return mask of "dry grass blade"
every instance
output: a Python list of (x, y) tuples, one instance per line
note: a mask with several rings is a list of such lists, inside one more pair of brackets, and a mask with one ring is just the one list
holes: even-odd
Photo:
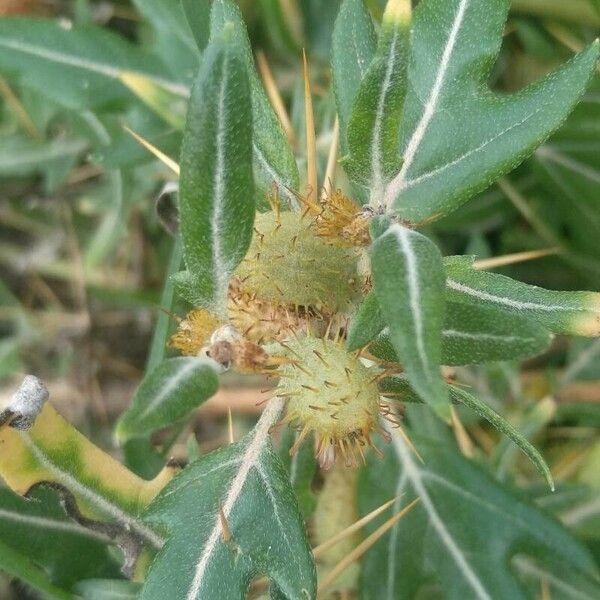
[(332, 133), (332, 139), (329, 151), (325, 177), (323, 184), (323, 186), (321, 198), (324, 199), (333, 191), (335, 182), (335, 171), (336, 169), (339, 145), (340, 129), (338, 116), (336, 116)]
[(139, 143), (148, 150), (164, 164), (174, 173), (179, 176), (180, 172), (180, 168), (178, 164), (148, 141), (144, 138), (126, 126), (123, 126), (124, 130), (128, 133)]
[(558, 254), (560, 252), (560, 248), (556, 247), (551, 247), (544, 249), (515, 253), (479, 260), (474, 262), (473, 267), (478, 270), (483, 270), (514, 264), (524, 262)]
[(296, 139), (292, 124), (284, 103), (271, 71), (269, 65), (263, 52), (259, 51), (256, 55), (257, 64), (264, 86), (273, 108), (281, 124), (288, 139), (293, 146), (296, 142)]
[(318, 588), (317, 597), (322, 597), (323, 592), (329, 588), (333, 583), (343, 572), (347, 568), (364, 554), (368, 550), (388, 531), (401, 519), (409, 512), (413, 509), (420, 499), (416, 498), (408, 505), (397, 513), (382, 525), (362, 542), (333, 568), (319, 585)]
[(398, 496), (386, 502), (363, 517), (328, 540), (313, 549), (313, 554), (315, 558), (319, 558), (322, 554), (330, 548), (354, 533), (370, 522), (395, 503), (401, 496)]
[(473, 458), (475, 453), (473, 443), (469, 436), (454, 407), (451, 407), (451, 411), (452, 427), (454, 435), (462, 454), (468, 458)]
[(233, 425), (231, 406), (227, 408), (228, 424), (228, 429), (229, 443), (232, 444), (235, 442), (234, 436)]
[(307, 196), (309, 200), (315, 201), (318, 187), (317, 176), (316, 137), (310, 79), (309, 68), (305, 50), (303, 51), (304, 81), (305, 106), (306, 139), (307, 151), (306, 149), (307, 169)]
[(42, 140), (43, 138), (21, 102), (4, 78), (0, 77), (0, 94), (13, 112), (18, 120), (29, 136), (36, 140)]

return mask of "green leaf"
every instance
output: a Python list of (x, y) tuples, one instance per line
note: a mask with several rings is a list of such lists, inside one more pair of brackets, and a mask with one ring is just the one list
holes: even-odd
[(312, 514), (316, 506), (316, 496), (312, 488), (313, 482), (317, 468), (317, 464), (314, 453), (314, 444), (310, 435), (291, 456), (289, 451), (292, 446), (299, 436), (299, 432), (286, 428), (282, 433), (282, 437), (279, 455), (282, 462), (287, 469), (290, 483), (293, 488), (302, 515), (306, 518)]
[(500, 307), (504, 310), (534, 319), (553, 333), (587, 336), (600, 336), (600, 293), (581, 291), (569, 292), (547, 290), (520, 282), (499, 274), (473, 269), (473, 257), (457, 257), (445, 258), (447, 278), (446, 285), (446, 297), (454, 302)]
[(356, 314), (351, 321), (347, 339), (347, 347), (350, 352), (357, 350), (365, 346), (375, 338), (385, 327), (385, 323), (375, 291), (370, 291), (361, 304)]
[(347, 129), (353, 103), (361, 83), (370, 65), (376, 50), (376, 35), (370, 14), (362, 0), (345, 0), (342, 4), (333, 29), (331, 59), (333, 87), (340, 124), (340, 142), (343, 156), (347, 153), (348, 146), (347, 137)]
[[(442, 333), (442, 365), (463, 365), (505, 360), (518, 360), (540, 353), (548, 347), (552, 338), (546, 329), (537, 323), (493, 306), (479, 306), (447, 302)], [(372, 342), (368, 350), (378, 357), (393, 361), (399, 361), (389, 337), (389, 330), (385, 330), (385, 324), (375, 295), (372, 291), (364, 300), (351, 324), (348, 337), (348, 346), (350, 351), (356, 350)]]
[(81, 581), (75, 586), (74, 591), (85, 600), (136, 600), (141, 590), (141, 584), (132, 581), (101, 579), (89, 579)]
[(188, 299), (197, 305), (202, 305), (216, 312), (224, 312), (230, 275), (244, 257), (250, 243), (255, 210), (252, 169), (252, 119), (247, 75), (236, 45), (230, 39), (212, 42), (205, 54), (200, 72), (192, 92), (182, 146), (179, 203), (181, 233), (184, 246), (184, 258), (188, 270), (189, 292)]
[(502, 96), (492, 93), (486, 83), (499, 50), (510, 2), (506, 0), (491, 0), (485, 3), (471, 0), (425, 0), (415, 9), (407, 93), (400, 135), (403, 159), (402, 167), (386, 188), (384, 201), (387, 207), (403, 218), (416, 222), (434, 216), (438, 217), (456, 208), (467, 199), (516, 166), (551, 134), (562, 123), (584, 91), (597, 63), (599, 47), (597, 41), (555, 72), (515, 94)]
[(0, 541), (0, 569), (6, 573), (19, 579), (27, 583), (27, 585), (43, 594), (45, 599), (52, 600), (75, 600), (75, 596), (67, 591), (55, 586), (50, 582), (46, 573), (32, 562), (26, 554), (22, 554), (16, 551), (2, 541)]
[(443, 597), (449, 600), (526, 600), (530, 597), (519, 580), (524, 571), (534, 568), (552, 584), (558, 579), (563, 598), (596, 598), (600, 593), (596, 566), (585, 548), (558, 523), (535, 507), (500, 485), (479, 467), (463, 457), (454, 449), (435, 441), (410, 434), (424, 462), (419, 462), (398, 433), (393, 431), (393, 445), (383, 461), (370, 459), (359, 486), (360, 514), (366, 514), (390, 498), (402, 493), (421, 498), (419, 506), (368, 552), (363, 565), (361, 598), (372, 600), (384, 598), (416, 598), (420, 588), (432, 581), (443, 590)]
[(17, 18), (0, 20), (0, 70), (17, 73), (21, 82), (44, 96), (70, 108), (77, 109), (99, 107), (131, 96), (117, 79), (125, 71), (142, 76), (172, 92), (185, 97), (188, 93), (188, 88), (170, 77), (152, 57), (111, 32), (95, 27), (74, 27), (70, 29), (61, 26), (57, 21)]
[(402, 115), (402, 108), (407, 86), (406, 76), (411, 9), (410, 0), (390, 0), (383, 17), (376, 54), (360, 85), (353, 104), (348, 129), (349, 156), (344, 162), (345, 168), (354, 181), (370, 191), (372, 206), (380, 205), (383, 198), (384, 189), (389, 180), (399, 170), (399, 145), (398, 132)]
[(472, 410), (491, 424), (496, 429), (505, 435), (516, 444), (531, 461), (536, 468), (544, 477), (551, 490), (554, 490), (554, 482), (550, 471), (544, 459), (534, 446), (511, 424), (506, 419), (489, 407), (486, 403), (457, 386), (452, 386), (451, 397)]
[(181, 3), (173, 0), (132, 0), (136, 7), (147, 22), (151, 23), (155, 33), (151, 45), (158, 58), (168, 65), (173, 74), (191, 83), (198, 69), (200, 54), (198, 46), (190, 28)]
[(145, 377), (136, 392), (130, 407), (121, 417), (116, 429), (116, 435), (121, 441), (133, 437), (146, 435), (156, 430), (173, 424), (185, 418), (190, 412), (216, 393), (219, 381), (215, 362), (210, 359), (194, 357), (178, 357), (165, 360)]
[(204, 50), (208, 43), (210, 32), (210, 0), (180, 0), (184, 13), (197, 45), (200, 50)]
[[(449, 397), (453, 404), (461, 404), (469, 408), (486, 420), (495, 428), (506, 436), (520, 448), (546, 480), (550, 488), (554, 490), (554, 483), (550, 472), (542, 456), (520, 431), (513, 426), (501, 415), (496, 412), (480, 399), (468, 393), (458, 385), (448, 385)], [(400, 402), (409, 403), (419, 403), (423, 402), (413, 389), (405, 375), (384, 378), (380, 384), (381, 391)]]
[(107, 545), (112, 542), (108, 537), (85, 527), (67, 517), (54, 490), (38, 489), (28, 494), (27, 500), (5, 488), (0, 488), (0, 538), (16, 552), (28, 557), (31, 562), (44, 569), (49, 579), (53, 584), (69, 590), (73, 584), (83, 578), (100, 576), (107, 577), (119, 577), (118, 565), (110, 554)]
[(449, 419), (449, 406), (447, 400), (447, 390), (440, 372), (441, 356), (441, 334), (444, 310), (444, 278), (441, 254), (435, 245), (423, 235), (396, 224), (375, 240), (371, 253), (371, 264), (376, 294), (384, 317), (390, 329), (390, 338), (405, 369), (409, 380), (419, 395), (427, 402), (445, 419)]
[(268, 575), (282, 597), (289, 600), (314, 599), (316, 592), (315, 570), (305, 531), (286, 472), (271, 447), (269, 431), (279, 417), (282, 406), (281, 400), (273, 400), (267, 407), (255, 428), (243, 439), (201, 458), (189, 466), (165, 488), (150, 507), (146, 517), (147, 522), (165, 527), (169, 533), (168, 541), (153, 563), (140, 596), (141, 600), (172, 597), (193, 600), (213, 598), (244, 599), (250, 583), (255, 576)]
[(253, 128), (252, 151), (254, 172), (256, 184), (256, 203), (264, 203), (264, 194), (272, 192), (273, 184), (277, 185), (280, 195), (293, 205), (297, 201), (290, 190), (299, 190), (299, 177), (298, 170), (291, 147), (275, 114), (256, 71), (249, 39), (241, 13), (236, 3), (231, 0), (214, 0), (211, 13), (211, 41), (219, 36), (226, 24), (230, 22), (233, 29), (233, 39), (239, 45), (243, 61), (247, 70), (251, 91)]

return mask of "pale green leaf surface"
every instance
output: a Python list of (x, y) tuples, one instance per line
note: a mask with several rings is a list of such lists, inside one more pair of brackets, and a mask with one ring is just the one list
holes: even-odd
[(369, 189), (371, 206), (381, 204), (385, 185), (400, 167), (399, 162), (398, 132), (402, 114), (402, 108), (407, 87), (406, 76), (411, 8), (408, 0), (396, 0), (390, 3), (383, 17), (376, 54), (361, 83), (352, 107), (348, 128), (348, 138), (349, 156), (343, 161), (346, 170), (356, 183)]
[[(153, 563), (140, 596), (141, 600), (172, 597), (190, 600), (202, 600), (210, 598), (244, 599), (251, 579), (264, 574), (271, 579), (280, 596), (289, 600), (314, 600), (316, 593), (315, 570), (305, 531), (286, 472), (271, 447), (269, 430), (279, 417), (283, 403), (276, 399), (268, 405), (256, 426), (246, 437), (197, 460), (172, 481), (149, 508), (145, 521), (167, 528), (169, 539)], [(227, 541), (219, 511), (220, 506), (232, 538)]]
[(350, 322), (350, 326), (347, 338), (348, 351), (355, 351), (365, 346), (375, 338), (385, 327), (385, 322), (379, 306), (379, 302), (375, 291), (370, 291), (361, 304)]
[(444, 278), (441, 254), (436, 246), (423, 235), (395, 224), (374, 241), (371, 253), (371, 264), (375, 290), (383, 316), (389, 327), (391, 341), (407, 373), (409, 380), (419, 395), (442, 415), (448, 413), (447, 391), (440, 372), (441, 356), (441, 336), (444, 314)]
[[(151, 46), (158, 59), (168, 66), (173, 75), (191, 83), (198, 69), (200, 54), (199, 49), (182, 6), (180, 2), (171, 0), (132, 0), (136, 7), (142, 16), (151, 24), (155, 34)], [(197, 6), (198, 11), (201, 6)]]
[(179, 200), (180, 225), (184, 248), (184, 257), (188, 272), (188, 299), (197, 305), (203, 305), (218, 313), (224, 310), (230, 274), (244, 257), (250, 243), (255, 210), (251, 161), (252, 151), (252, 119), (247, 74), (236, 44), (230, 39), (220, 39), (210, 44), (203, 58), (203, 63), (191, 97), (182, 146)]
[(137, 600), (141, 587), (139, 583), (131, 581), (103, 579), (88, 579), (79, 582), (75, 587), (76, 593), (85, 600)]
[(216, 39), (227, 23), (231, 23), (233, 28), (233, 40), (239, 45), (250, 83), (252, 107), (253, 131), (252, 145), (253, 167), (256, 184), (256, 203), (264, 202), (264, 195), (271, 192), (275, 183), (281, 196), (293, 205), (296, 201), (290, 190), (299, 190), (299, 177), (297, 165), (290, 145), (286, 138), (281, 125), (275, 114), (254, 66), (252, 51), (244, 22), (239, 7), (231, 0), (215, 0), (212, 5), (211, 15), (210, 40)]
[(499, 274), (473, 269), (473, 257), (461, 257), (455, 256), (444, 259), (447, 274), (446, 295), (449, 301), (494, 306), (534, 319), (553, 333), (589, 336), (600, 336), (600, 293), (581, 291), (555, 291), (547, 290), (520, 282)]
[(559, 523), (497, 483), (484, 471), (447, 445), (409, 433), (425, 463), (420, 463), (399, 435), (393, 431), (393, 444), (383, 461), (370, 460), (359, 485), (360, 514), (366, 514), (391, 497), (403, 493), (420, 497), (419, 506), (368, 552), (363, 565), (361, 597), (367, 600), (386, 598), (414, 598), (424, 583), (433, 580), (442, 590), (446, 600), (525, 600), (530, 597), (517, 576), (524, 566), (533, 565), (542, 577), (549, 575), (563, 584), (564, 598), (593, 600), (600, 592), (596, 566), (587, 551)]
[(12, 548), (0, 540), (0, 570), (23, 581), (30, 587), (41, 593), (48, 600), (75, 600), (75, 596), (63, 589), (52, 584), (43, 570), (33, 563), (26, 554), (22, 554)]
[(188, 416), (191, 411), (212, 396), (218, 388), (217, 364), (209, 358), (187, 357), (178, 357), (165, 360), (146, 376), (136, 391), (130, 407), (121, 417), (116, 429), (117, 436), (122, 439), (146, 435), (156, 430), (173, 424)]
[(341, 6), (333, 29), (331, 56), (333, 86), (340, 124), (340, 143), (342, 151), (342, 156), (346, 154), (348, 146), (347, 137), (347, 129), (353, 103), (361, 83), (375, 54), (377, 42), (374, 28), (370, 13), (362, 0), (345, 0)]
[[(520, 431), (488, 405), (477, 397), (467, 392), (458, 385), (448, 385), (449, 397), (454, 404), (462, 404), (475, 412), (508, 438), (522, 450), (545, 479), (551, 489), (555, 489), (552, 476), (542, 456)], [(422, 401), (412, 388), (404, 375), (385, 378), (380, 384), (381, 390), (385, 393), (391, 394), (394, 400), (407, 403), (422, 403)]]
[(489, 90), (487, 80), (499, 50), (510, 0), (427, 0), (420, 3), (415, 11), (411, 42), (411, 58), (408, 75), (409, 87), (406, 98), (400, 135), (403, 160), (402, 167), (385, 191), (385, 205), (400, 216), (414, 222), (447, 213), (520, 163), (562, 123), (583, 93), (598, 60), (598, 43), (593, 44), (558, 70), (514, 95), (496, 95)]
[(20, 553), (46, 572), (50, 581), (55, 585), (68, 589), (81, 578), (101, 576), (106, 577), (119, 577), (119, 567), (108, 551), (109, 538), (99, 533), (86, 528), (67, 517), (54, 491), (47, 489), (37, 489), (25, 499), (13, 493), (7, 488), (0, 488), (0, 538), (15, 551)]
[(75, 27), (67, 30), (57, 22), (48, 20), (16, 18), (5, 18), (0, 20), (0, 69), (4, 72), (17, 72), (22, 83), (61, 104), (74, 109), (96, 107), (128, 97), (129, 93), (117, 79), (124, 70), (142, 76), (179, 95), (187, 96), (188, 88), (172, 78), (152, 57), (111, 32), (96, 27)]
[[(447, 302), (446, 307), (444, 325), (442, 332), (442, 364), (452, 366), (474, 364), (505, 360), (521, 360), (539, 353), (548, 348), (552, 338), (548, 331), (535, 321), (496, 308)], [(369, 351), (376, 356), (393, 361), (397, 359), (387, 331), (383, 332), (369, 347)]]

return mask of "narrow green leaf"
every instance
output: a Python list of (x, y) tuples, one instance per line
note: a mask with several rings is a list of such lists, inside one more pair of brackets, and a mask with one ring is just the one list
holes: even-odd
[(553, 333), (586, 336), (600, 336), (600, 293), (581, 291), (570, 292), (547, 290), (520, 282), (499, 274), (473, 269), (473, 257), (448, 257), (444, 260), (447, 274), (446, 295), (449, 301), (499, 307), (507, 311), (531, 317)]
[[(382, 598), (416, 598), (420, 589), (433, 580), (439, 584), (446, 600), (526, 600), (530, 597), (520, 581), (521, 560), (536, 567), (543, 578), (547, 574), (560, 581), (562, 593), (555, 597), (592, 599), (600, 594), (596, 565), (588, 550), (554, 519), (500, 485), (483, 469), (459, 454), (455, 448), (408, 432), (424, 461), (419, 462), (399, 434), (392, 430), (393, 444), (382, 462), (371, 457), (359, 484), (359, 505), (361, 514), (366, 514), (390, 498), (404, 493), (406, 497), (419, 496), (419, 506), (408, 516), (397, 524), (392, 533), (379, 541), (367, 554), (363, 565), (361, 599), (378, 600)], [(369, 525), (369, 534), (377, 525)]]
[(165, 360), (145, 377), (136, 392), (130, 407), (121, 417), (116, 429), (116, 435), (121, 441), (133, 437), (146, 435), (156, 430), (173, 424), (184, 418), (193, 410), (213, 395), (218, 390), (218, 376), (215, 362), (210, 359), (194, 357), (178, 357)]
[(199, 50), (203, 51), (208, 43), (210, 32), (210, 0), (180, 0), (184, 13)]
[(119, 566), (107, 547), (111, 540), (99, 532), (87, 528), (68, 517), (57, 496), (53, 490), (41, 488), (31, 492), (26, 500), (5, 488), (0, 488), (0, 539), (15, 551), (27, 557), (31, 562), (44, 570), (52, 584), (69, 590), (74, 583), (83, 578), (100, 576), (105, 577), (119, 577)]
[(256, 184), (256, 203), (264, 203), (264, 194), (272, 192), (273, 185), (276, 185), (282, 198), (286, 199), (293, 205), (296, 201), (291, 190), (299, 190), (299, 177), (298, 170), (292, 150), (281, 125), (273, 110), (254, 65), (252, 50), (244, 22), (239, 8), (233, 0), (216, 0), (212, 2), (210, 36), (211, 41), (218, 37), (228, 22), (233, 28), (233, 40), (239, 45), (243, 61), (247, 71), (251, 90), (253, 129), (252, 147), (253, 165)]
[[(442, 365), (458, 365), (477, 364), (494, 361), (523, 359), (544, 351), (551, 342), (552, 337), (547, 330), (538, 323), (490, 305), (485, 307), (451, 302), (446, 302), (444, 325), (442, 332)], [(351, 324), (348, 336), (348, 344), (350, 352), (373, 342), (368, 350), (376, 356), (392, 361), (398, 360), (380, 311), (376, 295), (372, 291), (364, 300)]]
[(423, 399), (434, 407), (438, 414), (445, 419), (449, 418), (449, 407), (446, 387), (440, 372), (441, 356), (441, 334), (444, 310), (444, 278), (441, 254), (435, 245), (423, 235), (396, 224), (391, 226), (387, 232), (376, 239), (371, 250), (371, 264), (376, 294), (384, 317), (390, 329), (390, 338), (414, 388)]
[(370, 65), (376, 50), (376, 36), (371, 16), (362, 0), (344, 0), (340, 8), (333, 31), (331, 61), (332, 68), (333, 86), (340, 124), (340, 143), (343, 156), (347, 153), (348, 146), (347, 137), (347, 129), (353, 103), (361, 83)]
[(490, 423), (493, 427), (505, 435), (516, 444), (531, 461), (536, 468), (545, 479), (549, 487), (554, 491), (554, 482), (550, 471), (544, 459), (535, 447), (512, 425), (503, 417), (488, 406), (486, 403), (457, 386), (452, 386), (451, 397), (462, 404), (468, 407)]
[(289, 600), (314, 599), (316, 594), (315, 570), (305, 531), (286, 472), (271, 447), (269, 431), (279, 417), (282, 407), (281, 400), (273, 400), (267, 407), (255, 428), (243, 439), (201, 458), (189, 466), (167, 486), (151, 506), (146, 516), (147, 522), (166, 527), (170, 538), (153, 563), (140, 596), (141, 600), (172, 597), (199, 600), (222, 598), (229, 600), (243, 600), (252, 579), (259, 575), (267, 575), (278, 589), (281, 597)]
[(70, 108), (78, 109), (96, 107), (128, 97), (129, 93), (118, 80), (121, 73), (125, 71), (142, 76), (179, 95), (187, 96), (188, 88), (172, 77), (152, 57), (111, 32), (100, 28), (88, 27), (67, 29), (55, 21), (4, 18), (0, 20), (0, 70), (18, 73), (21, 82), (46, 97)]
[(347, 345), (350, 352), (357, 350), (365, 346), (375, 338), (385, 327), (385, 322), (379, 306), (379, 302), (375, 291), (371, 291), (364, 299), (351, 321), (347, 339)]
[(400, 136), (403, 156), (403, 166), (385, 190), (385, 205), (404, 218), (416, 223), (431, 216), (440, 216), (456, 208), (467, 199), (516, 166), (550, 135), (564, 120), (583, 93), (597, 63), (599, 46), (596, 42), (552, 74), (511, 96), (499, 96), (490, 91), (487, 81), (499, 50), (510, 2), (506, 0), (493, 0), (484, 4), (479, 0), (423, 0), (415, 10), (407, 93)]
[(18, 578), (34, 589), (43, 594), (49, 600), (75, 600), (75, 596), (67, 591), (55, 586), (50, 582), (46, 573), (36, 565), (32, 563), (28, 556), (20, 553), (13, 549), (2, 541), (0, 541), (0, 569), (10, 575)]
[(384, 189), (389, 180), (399, 169), (399, 145), (398, 134), (402, 113), (402, 108), (406, 90), (406, 72), (408, 60), (408, 46), (411, 17), (411, 0), (390, 0), (384, 14), (376, 54), (360, 85), (353, 104), (348, 129), (349, 157), (344, 162), (347, 171), (356, 183), (360, 184), (370, 191), (370, 205), (379, 206), (383, 199)]
[(205, 306), (216, 312), (224, 312), (230, 275), (244, 257), (250, 243), (255, 209), (252, 170), (252, 118), (246, 70), (240, 58), (237, 46), (230, 39), (211, 42), (207, 50), (191, 97), (182, 146), (179, 203), (181, 233), (184, 246), (184, 257), (188, 272), (187, 298), (195, 304)]
[(155, 34), (152, 40), (152, 47), (157, 56), (163, 63), (168, 65), (173, 74), (183, 78), (186, 82), (191, 82), (198, 69), (200, 53), (197, 45), (180, 2), (169, 0), (133, 0), (133, 3), (147, 22), (151, 24)]

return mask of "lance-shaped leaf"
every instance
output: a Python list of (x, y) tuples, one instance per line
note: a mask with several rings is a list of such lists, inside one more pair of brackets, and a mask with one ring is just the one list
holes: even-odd
[(101, 533), (87, 528), (74, 521), (66, 515), (55, 492), (48, 489), (37, 489), (25, 499), (15, 494), (6, 488), (0, 488), (0, 538), (15, 551), (20, 553), (46, 572), (50, 581), (55, 585), (68, 589), (80, 579), (90, 577), (119, 577), (119, 567), (114, 557), (110, 555), (108, 546), (111, 542), (109, 537)]
[(510, 0), (425, 0), (416, 8), (411, 39), (411, 57), (408, 76), (409, 83), (400, 134), (403, 162), (401, 169), (388, 186), (385, 193), (385, 204), (400, 216), (414, 222), (449, 212), (501, 175), (511, 170), (536, 148), (562, 123), (584, 91), (598, 61), (598, 42), (593, 44), (558, 70), (514, 95), (500, 97), (489, 90), (487, 80), (499, 50)]
[[(520, 360), (540, 353), (548, 347), (553, 336), (537, 322), (491, 306), (487, 307), (447, 302), (446, 307), (444, 325), (442, 332), (442, 364), (447, 365), (464, 365), (506, 360)], [(390, 360), (397, 360), (394, 349), (389, 337), (389, 333), (386, 329), (369, 347), (369, 351), (376, 356)]]
[(344, 163), (346, 169), (354, 181), (362, 185), (370, 190), (370, 205), (379, 206), (383, 198), (384, 187), (399, 167), (398, 131), (400, 124), (403, 103), (406, 90), (406, 72), (408, 60), (408, 42), (411, 17), (411, 0), (389, 0), (383, 18), (376, 54), (360, 86), (353, 105), (348, 130), (349, 157)]
[(0, 474), (10, 488), (23, 496), (35, 485), (42, 483), (56, 484), (68, 490), (77, 500), (79, 510), (86, 516), (96, 519), (109, 520), (133, 532), (150, 545), (161, 547), (163, 539), (140, 520), (139, 515), (173, 475), (175, 469), (167, 467), (153, 481), (144, 481), (132, 473), (117, 461), (94, 445), (64, 420), (47, 402), (31, 429), (27, 431), (21, 431), (5, 426), (0, 429)]
[(375, 291), (370, 291), (361, 304), (356, 314), (351, 321), (347, 339), (348, 350), (353, 351), (357, 350), (365, 346), (375, 338), (385, 327), (385, 321), (381, 312), (378, 299)]
[(344, 0), (340, 8), (333, 31), (331, 57), (333, 85), (340, 125), (340, 143), (343, 156), (348, 150), (347, 129), (353, 103), (361, 83), (370, 65), (376, 50), (376, 36), (372, 20), (363, 0)]
[(22, 554), (12, 548), (4, 542), (0, 540), (0, 570), (10, 575), (18, 578), (30, 587), (44, 595), (43, 597), (49, 600), (76, 600), (75, 596), (66, 590), (52, 584), (44, 570), (34, 564), (32, 560), (26, 554)]
[(600, 336), (600, 293), (581, 291), (553, 291), (526, 284), (498, 274), (474, 269), (472, 257), (449, 257), (444, 260), (447, 274), (446, 295), (450, 301), (500, 307), (505, 310), (523, 315), (534, 319), (553, 333), (587, 336)]
[(585, 547), (575, 540), (559, 523), (497, 483), (481, 468), (464, 458), (453, 448), (411, 433), (411, 437), (424, 461), (420, 463), (401, 437), (393, 430), (393, 444), (383, 461), (371, 460), (359, 486), (359, 503), (361, 514), (366, 514), (388, 499), (403, 492), (420, 496), (420, 505), (409, 518), (402, 521), (367, 554), (363, 565), (361, 598), (372, 600), (384, 598), (416, 598), (422, 586), (433, 581), (441, 587), (447, 600), (525, 600), (530, 597), (519, 579), (523, 571), (532, 566), (552, 587), (558, 582), (559, 598), (596, 598), (600, 592), (597, 568)]
[[(548, 467), (542, 456), (523, 434), (501, 415), (495, 411), (484, 402), (457, 385), (447, 384), (451, 403), (464, 405), (475, 412), (508, 438), (522, 450), (546, 481), (550, 488), (554, 489), (553, 479)], [(421, 398), (417, 395), (404, 375), (384, 378), (380, 384), (380, 388), (384, 394), (398, 401), (408, 403), (422, 403)]]
[(440, 372), (441, 356), (441, 336), (444, 308), (444, 276), (441, 254), (435, 245), (423, 235), (395, 224), (374, 241), (371, 253), (371, 264), (376, 293), (384, 318), (390, 328), (390, 339), (407, 373), (409, 380), (418, 394), (444, 418), (450, 416), (446, 388)]
[(242, 59), (247, 70), (251, 91), (253, 128), (252, 149), (254, 172), (256, 183), (256, 203), (264, 203), (264, 194), (272, 192), (273, 185), (276, 185), (282, 198), (286, 198), (292, 205), (296, 201), (291, 191), (299, 189), (299, 174), (293, 153), (280, 122), (275, 114), (256, 71), (249, 39), (239, 7), (233, 0), (213, 0), (211, 13), (210, 40), (216, 39), (221, 33), (226, 23), (230, 23), (233, 29), (232, 38), (240, 47)]
[(227, 28), (222, 39), (216, 40), (207, 48), (200, 71), (192, 93), (182, 145), (179, 203), (181, 233), (184, 245), (184, 256), (187, 268), (186, 296), (196, 305), (203, 305), (218, 313), (224, 311), (230, 274), (244, 257), (250, 243), (255, 209), (252, 170), (252, 121), (249, 89), (246, 71), (236, 44), (231, 39), (231, 28)]
[(202, 600), (210, 598), (244, 599), (251, 581), (255, 576), (268, 575), (281, 598), (314, 600), (316, 587), (314, 566), (304, 527), (285, 470), (271, 447), (269, 430), (279, 417), (283, 403), (276, 398), (269, 404), (255, 428), (244, 439), (205, 456), (189, 466), (157, 497), (146, 515), (146, 522), (167, 528), (169, 539), (153, 564), (140, 597), (144, 600), (173, 597), (189, 600)]
[(215, 362), (208, 358), (188, 357), (178, 357), (165, 360), (144, 379), (135, 393), (131, 406), (122, 416), (116, 428), (116, 434), (122, 440), (137, 436), (143, 436), (179, 421), (184, 418), (193, 410), (213, 395), (218, 390), (218, 377)]
[(170, 75), (155, 59), (108, 30), (92, 27), (66, 29), (54, 20), (0, 19), (0, 68), (4, 71), (17, 72), (23, 84), (67, 107), (77, 109), (100, 106), (129, 96), (126, 88), (117, 80), (123, 71), (139, 75), (174, 93), (186, 97), (189, 92), (188, 88)]

